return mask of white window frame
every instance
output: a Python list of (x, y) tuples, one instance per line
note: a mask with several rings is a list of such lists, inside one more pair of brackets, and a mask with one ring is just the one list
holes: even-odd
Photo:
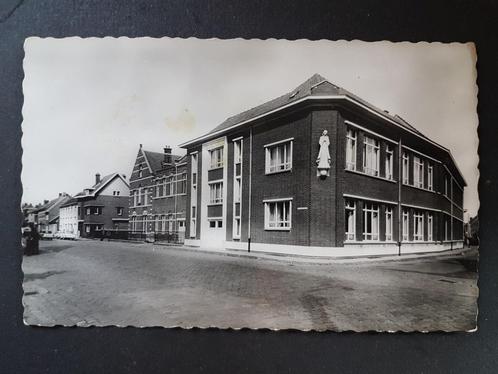
[(210, 162), (209, 166), (209, 170), (217, 169), (220, 168), (224, 167), (224, 146), (220, 146), (209, 150)]
[(357, 131), (350, 129), (348, 129), (346, 135), (346, 169), (356, 171), (357, 143)]
[[(223, 181), (217, 181), (213, 182), (209, 182), (208, 184), (209, 188), (209, 205), (218, 205), (223, 204)], [(213, 193), (214, 190), (214, 195)]]
[(429, 241), (433, 241), (433, 215), (429, 213), (427, 219), (427, 240)]
[(434, 165), (428, 164), (428, 189), (431, 191), (433, 191), (433, 174), (434, 176), (433, 170), (433, 166)]
[(394, 178), (393, 172), (394, 158), (394, 150), (390, 145), (386, 145), (386, 149), (385, 170), (385, 175), (386, 179), (393, 180)]
[[(380, 227), (380, 223), (379, 204), (372, 202), (364, 202), (363, 212), (364, 216), (363, 229), (363, 237), (364, 241), (379, 241), (380, 239), (379, 231)], [(368, 231), (368, 223), (370, 220), (370, 225), (371, 231)], [(373, 219), (376, 218), (376, 220)]]
[(196, 231), (197, 213), (197, 208), (196, 206), (192, 206), (191, 209), (191, 224), (189, 229), (190, 233), (190, 237), (192, 238), (196, 237)]
[[(264, 201), (264, 224), (265, 230), (272, 231), (290, 231), (292, 226), (292, 199), (286, 198), (288, 199), (275, 199)], [(275, 207), (275, 221), (270, 221), (271, 207), (273, 204)], [(285, 219), (281, 221), (277, 220), (279, 215), (277, 210), (280, 205), (283, 212), (282, 215)]]
[[(183, 195), (187, 193), (187, 176), (186, 172), (179, 173), (180, 177), (179, 179), (177, 174), (176, 178), (176, 191), (175, 191), (177, 195)], [(179, 186), (181, 186), (181, 190), (184, 192), (180, 192), (180, 190)]]
[(413, 240), (416, 241), (424, 241), (424, 214), (421, 212), (414, 212), (413, 227)]
[(356, 201), (347, 199), (345, 203), (345, 213), (346, 217), (345, 221), (346, 225), (345, 230), (345, 242), (356, 241)]
[(402, 241), (409, 241), (409, 220), (410, 222), (409, 215), (409, 211), (407, 210), (403, 210), (402, 215)]
[[(265, 146), (265, 174), (273, 174), (292, 170), (293, 158), (293, 139), (289, 139), (266, 145)], [(280, 156), (279, 149), (283, 148), (283, 160), (277, 160)], [(275, 150), (276, 160), (272, 160), (272, 151)]]
[(402, 183), (406, 185), (409, 185), (409, 156), (407, 152), (403, 152), (402, 159)]
[(393, 216), (394, 218), (393, 212), (393, 208), (389, 206), (388, 205), (385, 209), (385, 240), (388, 241), (393, 241)]
[(380, 142), (376, 139), (368, 136), (364, 136), (363, 147), (363, 173), (374, 176), (379, 176), (380, 154)]
[(414, 186), (420, 188), (424, 188), (424, 160), (417, 156), (414, 156), (413, 169), (414, 167)]
[(198, 155), (196, 152), (195, 154), (191, 154), (191, 183), (193, 187), (197, 186), (197, 181), (198, 161)]
[(233, 142), (234, 150), (234, 164), (236, 165), (241, 163), (242, 161), (242, 139), (238, 139)]

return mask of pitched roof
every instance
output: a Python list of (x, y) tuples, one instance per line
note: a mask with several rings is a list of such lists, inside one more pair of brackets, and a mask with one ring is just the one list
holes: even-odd
[[(76, 198), (84, 197), (89, 196), (95, 196), (96, 193), (108, 183), (116, 177), (118, 177), (122, 178), (124, 182), (128, 185), (130, 185), (128, 183), (121, 174), (117, 173), (112, 173), (103, 177), (99, 182), (95, 184), (91, 187), (79, 192), (73, 196)], [(85, 190), (90, 190), (90, 194), (85, 194)], [(65, 205), (69, 205), (71, 204), (67, 204)]]
[[(151, 168), (153, 173), (162, 169), (163, 167), (164, 153), (142, 150), (143, 153), (149, 164)], [(176, 155), (172, 155), (172, 158), (174, 162), (178, 162), (183, 156)]]
[(219, 136), (232, 127), (237, 127), (257, 118), (268, 114), (281, 108), (307, 98), (325, 96), (341, 98), (345, 98), (351, 100), (393, 123), (409, 131), (426, 140), (447, 152), (450, 156), (465, 185), (465, 181), (449, 150), (427, 137), (398, 115), (392, 115), (387, 111), (380, 109), (352, 93), (341, 87), (337, 86), (318, 74), (315, 74), (293, 90), (281, 96), (250, 109), (230, 117), (205, 135), (199, 137), (181, 144), (180, 147), (185, 147), (196, 142), (202, 141)]
[(78, 200), (74, 197), (71, 198), (66, 202), (60, 206), (60, 208), (70, 206), (78, 203)]

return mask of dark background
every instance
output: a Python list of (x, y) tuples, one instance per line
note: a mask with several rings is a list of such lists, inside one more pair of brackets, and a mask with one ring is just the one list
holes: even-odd
[[(496, 25), (498, 18), (498, 1), (415, 1), (410, 3), (397, 0), (367, 1), (240, 1), (72, 1), (0, 0), (0, 313), (0, 373), (43, 372), (75, 373), (80, 372), (287, 372), (498, 372), (498, 299), (497, 295), (498, 249), (493, 248), (497, 241), (497, 165), (497, 139), (498, 35)], [(473, 333), (389, 334), (385, 333), (323, 333), (288, 331), (249, 331), (145, 328), (39, 328), (23, 326), (21, 254), (19, 247), (20, 205), (22, 190), (21, 179), (22, 66), (24, 38), (34, 35), (60, 37), (79, 35), (83, 37), (124, 36), (227, 38), (346, 39), (406, 41), (474, 41), (477, 47), (478, 59), (480, 163), (481, 241), (479, 332)]]

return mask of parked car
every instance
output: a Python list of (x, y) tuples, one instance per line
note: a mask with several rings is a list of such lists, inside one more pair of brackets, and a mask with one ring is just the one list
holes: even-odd
[(52, 231), (45, 231), (47, 232), (42, 232), (40, 233), (41, 237), (41, 239), (46, 240), (50, 240), (54, 239), (54, 233), (53, 235)]

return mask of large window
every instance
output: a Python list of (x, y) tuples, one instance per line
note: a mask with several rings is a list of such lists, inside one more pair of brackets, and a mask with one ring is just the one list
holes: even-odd
[(234, 141), (234, 163), (237, 164), (241, 163), (242, 159), (242, 140), (240, 139), (241, 140)]
[(220, 168), (223, 167), (223, 147), (221, 147), (210, 150), (210, 169)]
[(293, 141), (288, 141), (280, 143), (274, 145), (266, 146), (266, 165), (265, 169), (267, 174), (285, 171), (292, 169), (292, 149)]
[(356, 206), (355, 202), (350, 200), (346, 200), (345, 207), (345, 241), (354, 241), (356, 238), (355, 231), (356, 233)]
[(375, 241), (379, 240), (379, 208), (377, 204), (365, 202), (363, 211), (364, 213), (364, 229), (363, 236), (364, 240), (371, 240)]
[(387, 145), (386, 149), (385, 170), (385, 177), (390, 180), (393, 180), (393, 173), (394, 157), (394, 153), (393, 148), (389, 145)]
[(433, 216), (432, 214), (428, 214), (427, 223), (427, 240), (429, 241), (433, 241)]
[(210, 192), (210, 204), (221, 204), (223, 201), (223, 182), (217, 182), (209, 184)]
[(379, 142), (372, 138), (365, 136), (364, 140), (363, 155), (363, 171), (367, 174), (375, 176), (379, 176)]
[(423, 188), (424, 186), (424, 165), (423, 160), (416, 156), (414, 156), (414, 164), (413, 162), (414, 168), (414, 183), (415, 187)]
[(357, 136), (355, 131), (350, 129), (348, 129), (346, 137), (346, 169), (351, 170), (356, 170), (356, 152)]
[(403, 241), (409, 241), (409, 212), (406, 210), (404, 210), (402, 216), (402, 237)]
[(265, 230), (290, 230), (291, 226), (291, 208), (292, 204), (291, 200), (283, 200), (279, 201), (271, 201), (265, 202)]
[(179, 175), (179, 179), (177, 179), (177, 194), (184, 194), (187, 192), (186, 189), (187, 176), (186, 173), (182, 173)]
[(432, 165), (428, 165), (428, 172), (427, 176), (428, 180), (427, 181), (428, 185), (428, 189), (432, 191), (433, 189), (433, 167)]
[(402, 157), (402, 180), (403, 184), (409, 184), (409, 155), (405, 152)]
[(156, 191), (156, 197), (160, 197), (164, 196), (164, 190), (165, 180), (164, 178), (157, 180)]
[(192, 186), (195, 186), (197, 183), (197, 177), (198, 161), (197, 163), (198, 158), (198, 154), (196, 152), (195, 154), (191, 154), (191, 166)]
[(417, 213), (414, 213), (414, 241), (423, 241), (424, 239), (424, 229), (423, 231), (424, 223), (424, 217), (423, 213), (419, 212), (415, 212)]
[(234, 203), (240, 203), (241, 199), (241, 186), (242, 186), (240, 177), (236, 177), (234, 181)]
[(385, 240), (388, 241), (392, 241), (393, 239), (393, 209), (390, 207), (386, 207), (385, 214), (385, 224), (386, 222), (385, 231)]
[(174, 182), (173, 184), (174, 179), (172, 176), (168, 176), (165, 180), (165, 196), (172, 196), (174, 193)]

